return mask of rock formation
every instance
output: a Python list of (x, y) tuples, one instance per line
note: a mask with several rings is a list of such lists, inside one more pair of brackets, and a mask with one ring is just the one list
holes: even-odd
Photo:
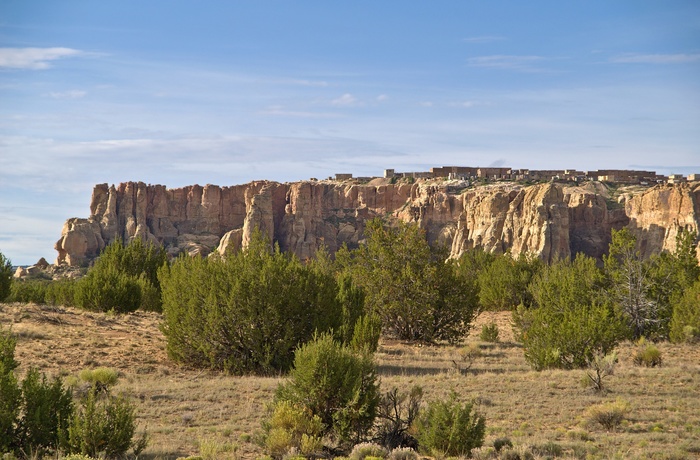
[(367, 220), (377, 217), (416, 223), (424, 229), (430, 243), (448, 246), (454, 258), (469, 249), (479, 247), (491, 252), (533, 253), (548, 262), (581, 252), (594, 257), (601, 257), (607, 249), (612, 229), (629, 227), (637, 236), (643, 255), (675, 248), (675, 237), (681, 227), (697, 230), (700, 219), (700, 183), (654, 187), (621, 196), (617, 202), (603, 185), (592, 182), (580, 187), (551, 183), (526, 186), (506, 182), (472, 188), (462, 181), (421, 181), (395, 184), (379, 179), (366, 184), (329, 181), (304, 181), (285, 184), (263, 181), (229, 187), (195, 185), (177, 189), (132, 182), (109, 186), (105, 184), (95, 186), (90, 207), (91, 215), (88, 219), (68, 218), (56, 247), (58, 254), (56, 263), (76, 266), (88, 264), (108, 244), (116, 239), (127, 241), (138, 238), (163, 244), (171, 256), (182, 253), (206, 255), (214, 251), (221, 253), (246, 247), (256, 228), (286, 251), (292, 252), (302, 259), (311, 258), (322, 244), (332, 253), (344, 244), (354, 248), (362, 241)]

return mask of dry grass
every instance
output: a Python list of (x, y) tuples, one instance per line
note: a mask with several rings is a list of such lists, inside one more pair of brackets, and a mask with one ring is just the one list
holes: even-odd
[[(475, 453), (480, 458), (492, 458), (491, 447), (497, 438), (510, 438), (516, 451), (534, 453), (536, 458), (544, 458), (553, 452), (564, 458), (692, 458), (700, 455), (700, 345), (657, 344), (664, 358), (660, 368), (639, 367), (633, 363), (634, 345), (621, 346), (616, 372), (605, 381), (609, 391), (602, 395), (579, 386), (584, 371), (532, 371), (524, 360), (521, 347), (513, 341), (508, 313), (483, 313), (466, 343), (477, 342), (481, 351), (468, 368), (457, 366), (463, 346), (423, 347), (383, 340), (376, 357), (384, 391), (395, 386), (407, 391), (414, 385), (422, 385), (427, 400), (447, 397), (454, 390), (462, 400), (474, 399), (487, 420), (486, 446)], [(152, 313), (112, 316), (65, 308), (41, 307), (33, 305), (0, 305), (0, 322), (19, 336), (16, 356), (25, 371), (30, 365), (52, 374), (76, 375), (83, 369), (101, 366), (116, 368), (121, 375), (116, 390), (130, 393), (136, 402), (140, 428), (147, 428), (152, 440), (141, 458), (162, 460), (197, 454), (210, 459), (255, 459), (264, 453), (253, 441), (264, 416), (266, 403), (270, 400), (280, 379), (255, 377), (235, 377), (179, 367), (167, 360), (164, 338), (158, 328), (160, 316)], [(619, 426), (609, 430), (586, 420), (589, 407), (617, 400), (629, 401), (629, 411)], [(495, 321), (500, 326), (500, 344), (478, 342), (481, 325)]]

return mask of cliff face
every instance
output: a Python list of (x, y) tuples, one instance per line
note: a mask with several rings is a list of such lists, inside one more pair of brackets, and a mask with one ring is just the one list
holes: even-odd
[(229, 187), (195, 185), (176, 189), (131, 182), (117, 186), (98, 185), (94, 188), (89, 219), (69, 219), (64, 226), (61, 238), (56, 244), (58, 264), (81, 265), (95, 258), (106, 245), (118, 238), (127, 241), (137, 237), (163, 244), (172, 256), (181, 252), (206, 255), (215, 250), (237, 249), (247, 245), (256, 227), (286, 250), (304, 259), (311, 257), (322, 244), (332, 253), (344, 244), (355, 248), (362, 239), (366, 222), (375, 217), (416, 223), (424, 229), (431, 244), (446, 244), (454, 258), (470, 248), (480, 247), (491, 252), (534, 253), (547, 262), (581, 252), (597, 258), (605, 252), (610, 241), (610, 229), (627, 226), (637, 235), (643, 255), (675, 248), (675, 236), (681, 226), (697, 230), (700, 219), (700, 183), (655, 187), (635, 196), (627, 197), (624, 205), (609, 206), (605, 188), (596, 183), (577, 188), (548, 183), (526, 187), (511, 184), (466, 188), (464, 184), (420, 182), (412, 184), (389, 184), (379, 180), (376, 185), (357, 185), (334, 182), (300, 182), (285, 184), (263, 181)]
[[(625, 202), (625, 212), (630, 220), (629, 227), (636, 236), (642, 255), (646, 257), (660, 250), (675, 250), (676, 236), (681, 228), (688, 228), (697, 231), (700, 223), (700, 182), (679, 184), (675, 186), (658, 187), (647, 193), (633, 197)], [(700, 260), (700, 250), (697, 256)]]

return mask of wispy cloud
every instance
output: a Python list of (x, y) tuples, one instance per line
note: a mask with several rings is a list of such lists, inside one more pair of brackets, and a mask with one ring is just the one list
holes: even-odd
[(376, 99), (377, 102), (383, 102), (387, 100), (388, 100), (388, 96), (385, 94), (381, 94), (377, 96)]
[(271, 106), (259, 113), (263, 115), (298, 118), (337, 118), (341, 116), (336, 113), (290, 110), (287, 109), (282, 106)]
[(291, 83), (294, 84), (302, 86), (315, 87), (327, 87), (329, 86), (328, 82), (320, 80), (311, 80), (301, 79), (297, 79), (295, 80), (291, 80)]
[(60, 47), (53, 47), (51, 48), (0, 48), (0, 68), (26, 69), (39, 70), (46, 69), (51, 67), (51, 61), (59, 59), (83, 54), (83, 52), (75, 49)]
[(79, 99), (84, 97), (87, 95), (87, 91), (77, 90), (68, 90), (70, 91), (56, 92), (52, 92), (48, 94), (50, 98), (59, 99)]
[(610, 58), (610, 61), (616, 63), (630, 63), (653, 64), (680, 64), (700, 61), (700, 53), (690, 54), (685, 53), (669, 54), (639, 54), (629, 53)]
[(491, 55), (489, 56), (481, 56), (468, 59), (468, 65), (473, 67), (490, 68), (506, 70), (511, 70), (525, 72), (533, 72), (541, 70), (536, 65), (546, 60), (543, 56), (527, 55)]
[(346, 93), (341, 96), (331, 101), (332, 105), (340, 107), (350, 107), (355, 106), (359, 104), (359, 100), (351, 94)]
[(487, 35), (483, 36), (477, 36), (464, 38), (462, 41), (469, 43), (477, 44), (484, 43), (488, 43), (505, 40), (505, 37), (501, 36), (491, 35)]
[(480, 104), (476, 101), (472, 101), (468, 100), (466, 101), (456, 101), (448, 103), (448, 106), (453, 107), (467, 108), (471, 108), (476, 106)]

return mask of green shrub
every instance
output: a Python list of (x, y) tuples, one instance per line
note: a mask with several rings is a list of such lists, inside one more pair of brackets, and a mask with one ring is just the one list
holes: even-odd
[(46, 295), (49, 282), (45, 280), (16, 280), (11, 284), (10, 294), (7, 298), (7, 301), (13, 302), (44, 304), (46, 303)]
[(535, 275), (541, 270), (544, 265), (540, 259), (529, 255), (522, 254), (516, 259), (509, 253), (496, 257), (491, 263), (478, 273), (479, 291), (479, 299), (481, 307), (487, 310), (500, 311), (512, 309), (521, 303), (529, 307), (532, 303), (532, 297), (527, 288)]
[(92, 311), (113, 311), (117, 313), (124, 313), (134, 311), (141, 305), (141, 289), (135, 278), (120, 272), (115, 267), (93, 268), (78, 283), (75, 297), (76, 303), (81, 308)]
[(534, 369), (559, 368), (566, 369), (585, 368), (599, 355), (608, 355), (626, 335), (623, 321), (607, 304), (594, 305), (572, 305), (563, 309), (556, 306), (543, 306), (529, 310), (519, 309), (514, 313), (514, 323), (520, 326), (520, 337), (523, 343), (526, 359)]
[(471, 450), (482, 446), (485, 434), (485, 419), (479, 414), (473, 410), (473, 403), (459, 404), (454, 393), (448, 400), (431, 402), (418, 418), (416, 422), (416, 436), (422, 449), (434, 454), (453, 456), (471, 456)]
[(15, 358), (16, 338), (11, 334), (11, 330), (4, 329), (0, 323), (0, 374), (5, 374), (14, 371), (19, 365)]
[(514, 446), (509, 438), (500, 438), (494, 439), (493, 446), (496, 452), (500, 452), (504, 447), (508, 448), (512, 448)]
[(343, 441), (358, 442), (372, 426), (376, 415), (379, 398), (379, 386), (377, 381), (376, 370), (372, 356), (364, 353), (356, 354), (350, 349), (334, 341), (330, 334), (322, 334), (310, 342), (298, 348), (295, 353), (294, 366), (286, 382), (279, 386), (276, 393), (276, 401), (287, 401), (306, 408), (314, 415), (319, 417), (324, 425), (324, 433), (330, 433)]
[(133, 440), (135, 429), (135, 418), (134, 407), (126, 398), (100, 393), (94, 386), (82, 399), (67, 427), (67, 435), (62, 441), (63, 450), (75, 454), (82, 454), (94, 457), (105, 455), (109, 458), (123, 456), (130, 448), (134, 447), (139, 450), (145, 447), (146, 438), (145, 434), (140, 440)]
[(532, 446), (530, 449), (533, 454), (547, 458), (550, 458), (562, 456), (563, 452), (563, 448), (561, 445), (551, 441), (547, 442), (548, 443)]
[(55, 449), (73, 410), (71, 392), (63, 388), (62, 382), (57, 377), (49, 382), (44, 374), (40, 374), (36, 369), (30, 368), (20, 385), (13, 373), (18, 364), (14, 359), (15, 340), (9, 332), (0, 328), (0, 452), (30, 453), (40, 457)]
[(484, 324), (480, 333), (480, 340), (486, 342), (495, 343), (499, 342), (499, 329), (497, 323)]
[(430, 248), (423, 232), (417, 225), (402, 223), (395, 227), (384, 226), (380, 218), (368, 222), (365, 229), (366, 243), (352, 252), (344, 248), (336, 252), (336, 263), (365, 291), (367, 311), (377, 314), (382, 320), (382, 332), (403, 340), (429, 342), (444, 340), (456, 343), (468, 332), (477, 308), (477, 286), (467, 278), (458, 276), (457, 264), (452, 261), (445, 262), (448, 255), (444, 248)]
[(32, 368), (28, 372), (21, 384), (23, 405), (22, 416), (18, 428), (18, 435), (22, 451), (31, 452), (40, 456), (57, 447), (61, 436), (73, 412), (73, 404), (71, 392), (63, 387), (61, 380), (57, 376), (50, 383), (45, 375)]
[(108, 387), (115, 385), (118, 379), (118, 373), (115, 369), (103, 367), (92, 369), (85, 369), (79, 372), (79, 376), (80, 380), (89, 383), (99, 391), (107, 391)]
[(365, 460), (373, 457), (378, 458), (384, 459), (388, 455), (388, 451), (383, 447), (377, 444), (365, 442), (366, 443), (361, 443), (354, 446), (349, 456), (349, 460)]
[(324, 427), (319, 417), (306, 408), (295, 405), (288, 401), (279, 401), (274, 407), (272, 414), (263, 425), (265, 433), (264, 441), (267, 452), (274, 458), (280, 458), (292, 449), (297, 449), (303, 454), (312, 454), (319, 451), (322, 446), (321, 437)]
[(84, 278), (76, 282), (75, 303), (82, 308), (94, 311), (113, 311), (123, 313), (134, 311), (139, 308), (160, 311), (161, 307), (160, 294), (160, 286), (157, 275), (158, 269), (167, 263), (167, 256), (164, 250), (151, 244), (147, 244), (137, 237), (125, 247), (118, 240), (108, 245)]
[(364, 352), (373, 353), (377, 351), (380, 336), (381, 334), (381, 318), (375, 314), (368, 314), (360, 317), (355, 324), (352, 338), (350, 344), (350, 348), (357, 352)]
[(0, 324), (0, 452), (12, 452), (16, 446), (17, 436), (16, 430), (19, 420), (22, 402), (22, 395), (21, 390), (14, 372), (18, 365), (14, 357), (16, 340), (9, 330), (5, 330)]
[(695, 343), (700, 341), (700, 329), (690, 325), (686, 325), (683, 329), (683, 335), (686, 343)]
[(674, 342), (678, 343), (683, 342), (688, 342), (692, 343), (700, 340), (700, 279), (684, 291), (678, 302), (674, 304), (670, 327), (670, 339)]
[(637, 365), (648, 367), (659, 367), (662, 363), (661, 351), (653, 344), (648, 344), (643, 341), (639, 341), (641, 342), (634, 354), (633, 358), (633, 362)]
[(162, 311), (162, 302), (160, 289), (156, 286), (148, 279), (144, 275), (140, 275), (136, 281), (140, 289), (141, 295), (139, 309), (146, 311), (153, 311), (158, 312)]
[(77, 281), (66, 279), (56, 280), (34, 279), (26, 279), (22, 280), (15, 280), (12, 284), (11, 293), (7, 300), (13, 302), (29, 303), (70, 306), (74, 305), (75, 289)]
[(252, 373), (272, 375), (289, 370), (293, 361), (295, 347), (312, 339), (314, 332), (339, 331), (343, 318), (342, 307), (338, 297), (338, 285), (333, 275), (282, 253), (277, 249), (270, 252), (269, 243), (257, 235), (245, 251), (229, 254), (224, 260), (195, 257), (181, 257), (169, 267), (164, 267), (160, 273), (163, 298), (164, 321), (162, 329), (167, 339), (168, 355), (175, 360), (187, 364), (224, 370), (236, 374)]
[(355, 327), (359, 319), (364, 315), (365, 299), (365, 291), (354, 282), (351, 275), (347, 273), (339, 273), (337, 279), (338, 291), (337, 296), (337, 300), (340, 304), (342, 309), (342, 323), (338, 329), (337, 338), (344, 344), (349, 345), (352, 341), (355, 331)]
[(10, 260), (6, 258), (2, 252), (0, 252), (0, 302), (4, 301), (10, 294), (13, 280), (12, 264)]
[(585, 417), (589, 423), (599, 424), (608, 430), (612, 430), (621, 424), (629, 411), (629, 403), (622, 400), (615, 400), (617, 401), (603, 403), (592, 406), (586, 410)]
[(513, 323), (519, 330), (517, 337), (523, 342), (526, 358), (533, 368), (539, 370), (547, 368), (585, 368), (599, 355), (603, 356), (611, 352), (626, 335), (625, 321), (613, 306), (605, 302), (605, 297), (602, 288), (604, 277), (597, 267), (594, 259), (580, 255), (572, 261), (559, 261), (541, 271), (534, 279), (529, 288), (536, 307), (528, 310), (520, 307), (513, 313)]
[(61, 279), (59, 280), (54, 280), (47, 284), (47, 288), (45, 296), (45, 302), (50, 305), (75, 306), (75, 294), (78, 281), (70, 279)]

